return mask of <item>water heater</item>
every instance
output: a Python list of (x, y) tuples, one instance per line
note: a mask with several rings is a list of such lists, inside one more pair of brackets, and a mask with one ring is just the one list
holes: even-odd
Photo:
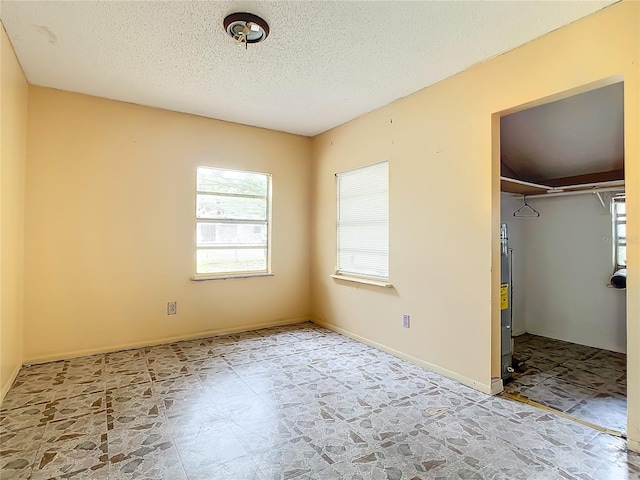
[(513, 361), (512, 357), (513, 353), (512, 328), (512, 270), (511, 266), (512, 254), (512, 249), (509, 248), (507, 224), (502, 224), (500, 233), (501, 249), (501, 273), (500, 298), (501, 320), (501, 376), (504, 381), (512, 376), (513, 368)]

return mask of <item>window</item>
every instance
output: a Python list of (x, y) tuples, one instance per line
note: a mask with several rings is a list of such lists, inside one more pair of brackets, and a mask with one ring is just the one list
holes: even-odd
[(342, 173), (337, 175), (338, 209), (337, 236), (338, 246), (337, 273), (379, 279), (388, 279), (389, 273), (388, 261), (389, 239), (388, 227), (389, 211), (389, 201), (388, 162), (384, 162)]
[(209, 276), (249, 273), (267, 273), (269, 269), (269, 242), (271, 176), (266, 174), (205, 167), (197, 167), (196, 204), (196, 275)]
[(613, 239), (614, 253), (614, 265), (615, 271), (626, 268), (626, 247), (627, 243), (626, 234), (626, 212), (625, 195), (619, 195), (612, 198)]

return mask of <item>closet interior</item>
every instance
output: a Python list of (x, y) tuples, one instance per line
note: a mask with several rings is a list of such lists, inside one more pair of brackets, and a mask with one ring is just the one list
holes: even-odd
[(626, 429), (626, 222), (624, 166), (624, 86), (621, 82), (503, 116), (500, 122), (501, 160), (501, 321), (502, 373), (506, 395), (570, 416), (576, 420), (624, 437)]

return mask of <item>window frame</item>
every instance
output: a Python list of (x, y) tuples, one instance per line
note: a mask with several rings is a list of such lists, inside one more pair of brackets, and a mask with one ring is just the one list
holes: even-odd
[[(626, 258), (627, 240), (626, 233), (624, 237), (618, 236), (618, 226), (622, 224), (626, 225), (626, 198), (625, 194), (620, 194), (612, 197), (611, 202), (612, 228), (613, 232), (612, 236), (613, 242), (613, 260), (614, 272), (628, 268), (625, 261), (624, 265), (619, 262), (620, 259), (619, 252), (620, 247), (624, 247), (625, 251), (625, 260)], [(616, 206), (620, 203), (625, 204), (625, 211), (624, 215), (619, 215)]]
[[(195, 268), (195, 274), (191, 279), (196, 281), (232, 278), (241, 278), (259, 276), (272, 276), (271, 265), (272, 254), (271, 250), (272, 240), (271, 230), (272, 226), (272, 177), (270, 173), (219, 167), (215, 167), (207, 165), (199, 165), (196, 167), (195, 184), (194, 210), (195, 256), (194, 260)], [(198, 252), (202, 250), (224, 250), (228, 249), (265, 249), (265, 269), (251, 270), (232, 270), (221, 272), (198, 272)], [(198, 199), (200, 195), (234, 198), (244, 198), (265, 199), (266, 205), (265, 220), (260, 220), (245, 218), (198, 218)], [(198, 244), (198, 224), (249, 225), (257, 226), (265, 225), (267, 230), (266, 245), (258, 245), (254, 247), (246, 244), (233, 244), (202, 246)], [(200, 169), (205, 169), (223, 172), (234, 172), (246, 174), (262, 175), (266, 178), (267, 188), (266, 195), (258, 195), (247, 193), (229, 193), (214, 191), (204, 191), (198, 189), (198, 180)]]
[[(390, 265), (389, 258), (390, 254), (389, 207), (390, 174), (390, 162), (386, 160), (379, 162), (348, 170), (343, 171), (335, 174), (336, 183), (336, 266), (334, 274), (330, 276), (339, 280), (344, 280), (378, 286), (385, 287), (393, 287), (389, 282), (390, 276)], [(344, 175), (351, 175), (359, 171), (366, 171), (367, 169), (383, 165), (386, 165), (386, 201), (387, 205), (386, 228), (387, 239), (386, 250), (386, 276), (381, 276), (360, 272), (353, 272), (343, 268), (340, 262), (341, 228), (341, 177)]]

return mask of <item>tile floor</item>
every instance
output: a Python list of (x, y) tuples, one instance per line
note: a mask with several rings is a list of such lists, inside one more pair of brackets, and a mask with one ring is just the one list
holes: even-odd
[(640, 478), (640, 456), (625, 451), (623, 441), (532, 407), (502, 398), (489, 396), (310, 323), (38, 365), (22, 369), (0, 412), (0, 479), (147, 479), (188, 480), (423, 479), (613, 479)]
[(619, 432), (625, 432), (627, 419), (626, 384), (626, 355), (614, 352), (543, 337), (527, 334), (514, 338), (514, 357), (521, 359), (528, 358), (521, 373), (517, 373), (512, 381), (505, 385), (505, 391), (519, 394), (549, 407)]

